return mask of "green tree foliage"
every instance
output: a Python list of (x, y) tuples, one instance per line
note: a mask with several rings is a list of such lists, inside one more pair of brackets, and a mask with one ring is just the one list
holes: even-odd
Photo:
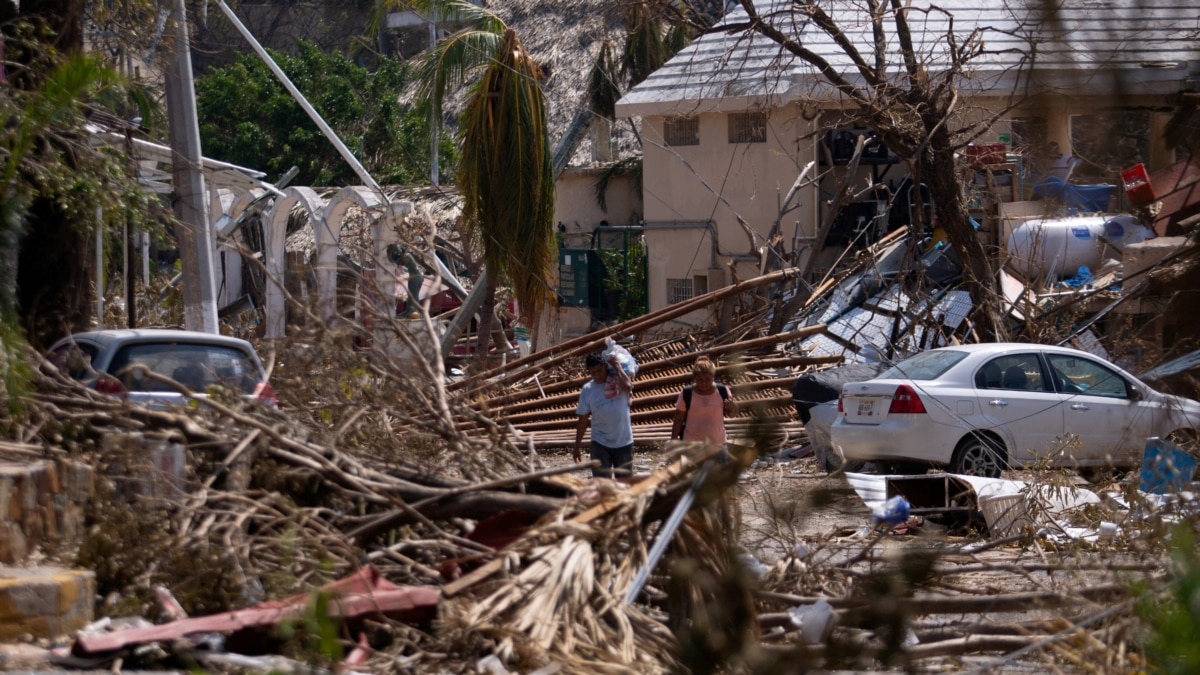
[(0, 100), (0, 230), (0, 313), (5, 321), (17, 320), (34, 348), (43, 348), (48, 341), (88, 325), (91, 317), (92, 240), (98, 212), (105, 227), (119, 224), (142, 230), (158, 230), (159, 202), (139, 188), (130, 173), (127, 160), (118, 149), (92, 146), (84, 128), (85, 110), (104, 98), (121, 99), (128, 90), (121, 78), (93, 56), (73, 54), (64, 58), (35, 41), (7, 42), (47, 66), (35, 79), (20, 81), (31, 85), (31, 89), (12, 88)]
[(1153, 672), (1169, 675), (1182, 675), (1200, 672), (1200, 557), (1197, 553), (1195, 534), (1190, 523), (1185, 522), (1172, 529), (1172, 571), (1174, 578), (1167, 591), (1148, 593), (1139, 606), (1139, 613), (1149, 629), (1147, 644), (1147, 658)]
[[(233, 65), (210, 72), (196, 82), (202, 145), (206, 156), (265, 171), (269, 175), (280, 175), (293, 166), (300, 168), (295, 184), (330, 186), (361, 184), (361, 180), (263, 62), (254, 54), (241, 55)], [(271, 56), (379, 184), (426, 184), (430, 174), (429, 126), (427, 113), (402, 104), (397, 97), (410, 83), (409, 67), (394, 59), (382, 58), (374, 72), (360, 66), (343, 54), (322, 52), (311, 44), (301, 42), (298, 57), (272, 51)], [(440, 150), (441, 172), (451, 176), (453, 164), (453, 144), (447, 141)]]

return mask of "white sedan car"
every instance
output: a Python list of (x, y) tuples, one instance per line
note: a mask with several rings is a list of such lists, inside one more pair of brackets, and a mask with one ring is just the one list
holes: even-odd
[(838, 416), (832, 427), (831, 440), (848, 461), (872, 461), (886, 465), (914, 463), (947, 467), (951, 473), (995, 477), (1005, 468), (1037, 463), (1086, 470), (1135, 466), (1141, 461), (1147, 437), (1194, 439), (1200, 426), (1200, 402), (1158, 392), (1109, 362), (1075, 349), (1024, 343), (991, 343), (942, 348), (923, 352), (901, 362), (870, 381), (843, 384)]

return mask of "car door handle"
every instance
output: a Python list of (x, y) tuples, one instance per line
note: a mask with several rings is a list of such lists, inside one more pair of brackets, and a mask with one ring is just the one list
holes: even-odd
[(1001, 399), (993, 399), (989, 401), (989, 405), (993, 406), (1002, 407), (1006, 407), (1009, 403), (1005, 400)]
[(1081, 403), (1071, 404), (1071, 409), (1074, 410), (1085, 411), (1090, 410), (1089, 406)]

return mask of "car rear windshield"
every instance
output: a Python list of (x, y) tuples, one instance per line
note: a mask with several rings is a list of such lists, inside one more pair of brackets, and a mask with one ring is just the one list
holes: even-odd
[(932, 380), (938, 378), (948, 370), (967, 356), (967, 352), (954, 350), (935, 350), (921, 353), (900, 362), (879, 375), (877, 379), (893, 379)]
[(109, 373), (119, 378), (129, 392), (146, 391), (176, 391), (170, 384), (145, 376), (139, 365), (157, 375), (173, 379), (194, 392), (204, 392), (209, 386), (218, 385), (250, 394), (261, 380), (261, 374), (256, 364), (248, 354), (236, 348), (220, 345), (173, 343), (140, 343), (121, 348), (109, 365)]

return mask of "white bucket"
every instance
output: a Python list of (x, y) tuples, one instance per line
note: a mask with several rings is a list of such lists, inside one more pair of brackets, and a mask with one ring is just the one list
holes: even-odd
[(980, 497), (978, 501), (991, 535), (995, 538), (1005, 538), (1021, 534), (1023, 530), (1033, 528), (1034, 522), (1027, 509), (1024, 495), (997, 495)]

